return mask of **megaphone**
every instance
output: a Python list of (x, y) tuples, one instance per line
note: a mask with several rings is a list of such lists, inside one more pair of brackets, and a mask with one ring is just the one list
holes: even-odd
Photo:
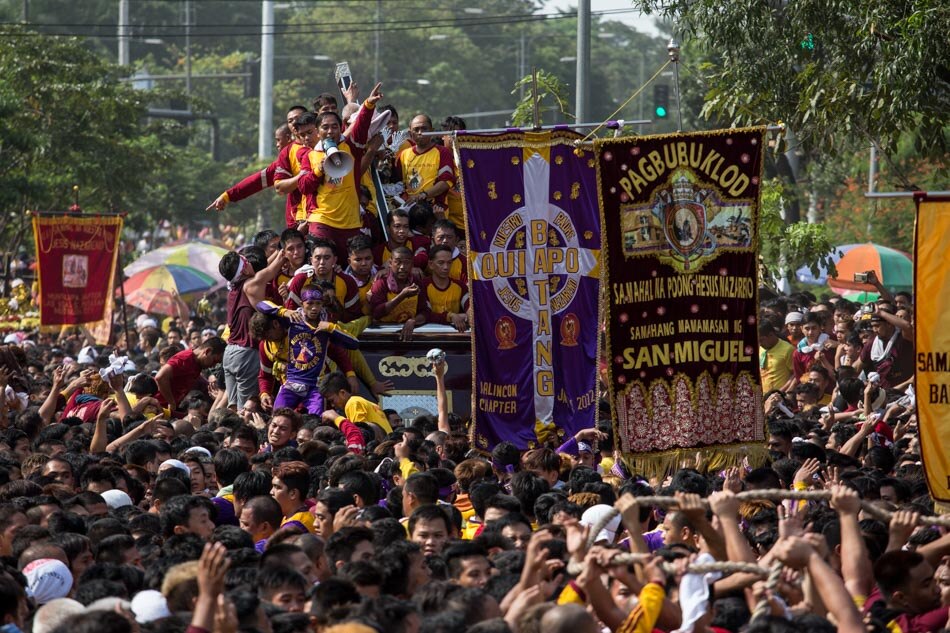
[(329, 138), (325, 138), (323, 142), (324, 151), (326, 155), (323, 169), (330, 178), (340, 180), (353, 170), (354, 162), (351, 155), (338, 149), (336, 142)]

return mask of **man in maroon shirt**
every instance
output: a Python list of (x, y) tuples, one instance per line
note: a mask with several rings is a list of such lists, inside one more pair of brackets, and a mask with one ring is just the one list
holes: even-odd
[(160, 403), (168, 405), (171, 410), (175, 410), (182, 400), (200, 379), (202, 370), (213, 367), (222, 361), (225, 348), (225, 342), (220, 337), (213, 337), (202, 344), (194, 350), (188, 349), (173, 355), (166, 364), (162, 366), (155, 378), (159, 391), (157, 398)]
[(296, 118), (307, 111), (304, 106), (295, 105), (287, 111), (286, 124), (281, 126), (275, 133), (275, 139), (279, 158), (259, 172), (252, 173), (220, 195), (208, 206), (206, 210), (214, 208), (218, 211), (222, 211), (232, 202), (237, 202), (268, 188), (273, 187), (276, 174), (282, 158), (286, 158), (294, 139), (297, 135), (296, 124)]
[(245, 257), (236, 252), (230, 252), (224, 255), (219, 263), (219, 274), (228, 281), (227, 322), (230, 333), (222, 360), (229, 406), (242, 410), (249, 399), (259, 394), (257, 379), (260, 366), (258, 346), (250, 334), (250, 319), (256, 311), (255, 306), (265, 298), (267, 284), (275, 278), (287, 260), (285, 250), (278, 250), (273, 253), (266, 268), (257, 272)]

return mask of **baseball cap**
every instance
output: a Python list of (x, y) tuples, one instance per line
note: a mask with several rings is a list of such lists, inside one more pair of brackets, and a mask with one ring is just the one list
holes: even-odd
[(101, 495), (110, 509), (115, 509), (126, 506), (132, 505), (132, 501), (128, 494), (121, 490), (113, 489), (112, 490), (104, 491)]
[(599, 523), (605, 517), (614, 514), (607, 524), (597, 535), (595, 542), (606, 541), (609, 545), (614, 542), (621, 520), (619, 513), (615, 513), (612, 506), (604, 504), (598, 504), (586, 509), (582, 515), (580, 523), (592, 527)]
[(66, 597), (72, 588), (73, 578), (69, 569), (61, 560), (45, 558), (33, 561), (23, 568), (22, 572), (27, 581), (27, 593), (37, 604), (42, 605), (55, 599)]

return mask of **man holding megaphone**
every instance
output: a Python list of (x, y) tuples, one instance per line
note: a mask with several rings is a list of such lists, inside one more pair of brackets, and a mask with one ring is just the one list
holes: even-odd
[(362, 106), (352, 126), (343, 134), (341, 117), (335, 112), (323, 112), (318, 117), (318, 142), (303, 161), (297, 187), (306, 196), (308, 215), (307, 219), (310, 235), (327, 238), (335, 243), (338, 252), (347, 253), (347, 240), (360, 232), (362, 225), (358, 192), (359, 167), (366, 144), (375, 106), (382, 97), (380, 90), (381, 84), (377, 84)]

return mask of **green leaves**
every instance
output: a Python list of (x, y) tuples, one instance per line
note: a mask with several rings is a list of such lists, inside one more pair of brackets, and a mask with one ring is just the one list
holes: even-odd
[[(940, 0), (802, 0), (780, 4), (742, 1), (725, 3), (708, 0), (636, 0), (635, 5), (674, 17), (685, 34), (699, 43), (711, 63), (702, 71), (715, 99), (707, 103), (704, 113), (723, 117), (735, 124), (753, 123), (755, 118), (787, 122), (795, 129), (805, 153), (846, 154), (874, 139), (886, 151), (894, 148), (902, 132), (925, 128), (946, 129), (946, 112), (950, 111), (946, 33), (950, 31), (950, 13)], [(928, 156), (944, 156), (947, 150), (946, 135), (930, 134), (921, 148)]]
[[(567, 89), (558, 77), (539, 68), (537, 72), (537, 88), (539, 107), (539, 124), (544, 124), (544, 113), (549, 112), (557, 112), (564, 118), (573, 119), (574, 115), (568, 112), (567, 95)], [(533, 125), (534, 114), (532, 93), (534, 89), (533, 76), (529, 75), (518, 81), (511, 93), (513, 95), (518, 93), (523, 86), (526, 94), (517, 105), (512, 115), (512, 122), (515, 126), (524, 127)]]
[(773, 284), (789, 273), (807, 265), (817, 277), (821, 266), (834, 272), (834, 243), (827, 227), (823, 224), (813, 224), (805, 222), (786, 223), (782, 216), (786, 202), (782, 184), (777, 180), (773, 179), (762, 182), (762, 206), (760, 212), (759, 232), (761, 248), (760, 252), (762, 265), (765, 273)]

